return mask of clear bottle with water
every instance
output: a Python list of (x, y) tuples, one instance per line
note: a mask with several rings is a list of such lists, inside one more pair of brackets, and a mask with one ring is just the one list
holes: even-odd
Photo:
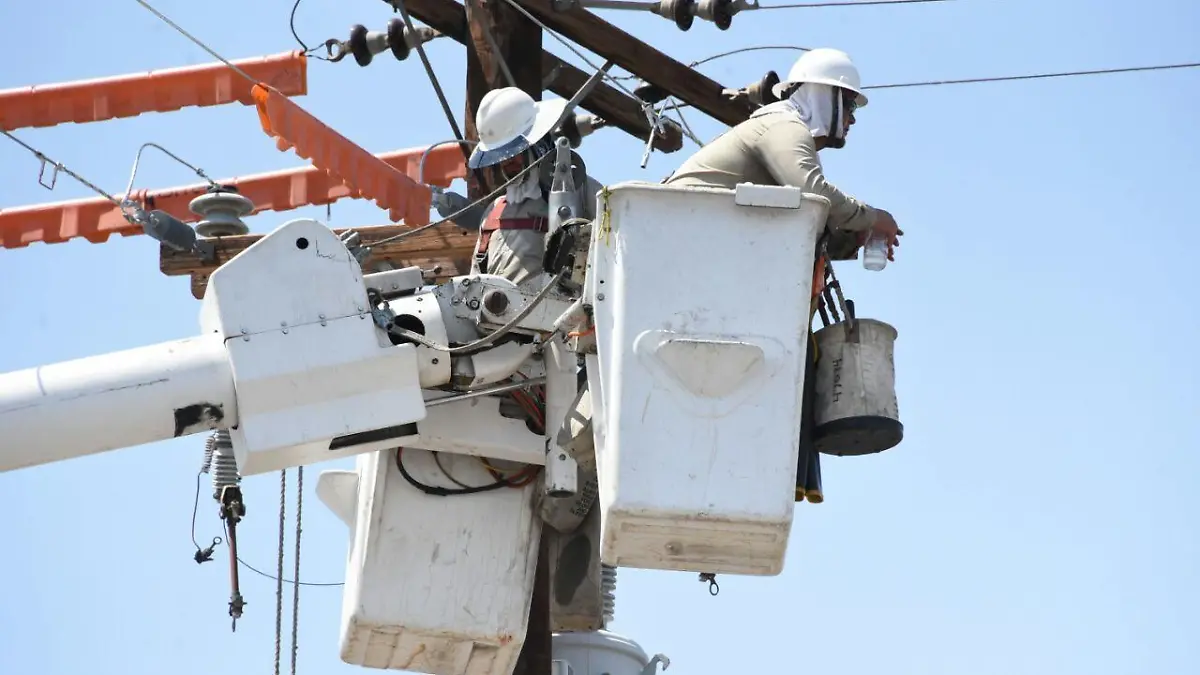
[(870, 271), (881, 271), (886, 267), (888, 260), (888, 243), (886, 238), (877, 234), (872, 233), (864, 244), (862, 258), (864, 268)]

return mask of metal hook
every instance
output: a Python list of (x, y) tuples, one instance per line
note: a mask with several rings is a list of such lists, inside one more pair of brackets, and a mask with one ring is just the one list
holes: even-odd
[(715, 597), (719, 594), (720, 590), (719, 586), (716, 581), (716, 573), (699, 573), (699, 581), (703, 582), (707, 581), (709, 584), (709, 591), (710, 595)]
[(328, 55), (327, 59), (331, 62), (339, 62), (350, 52), (345, 42), (332, 38), (325, 41), (324, 45)]

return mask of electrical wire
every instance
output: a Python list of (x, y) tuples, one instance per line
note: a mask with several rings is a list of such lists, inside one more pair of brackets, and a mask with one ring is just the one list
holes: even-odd
[(297, 43), (302, 47), (306, 56), (322, 60), (329, 61), (330, 59), (315, 53), (319, 46), (310, 48), (299, 36), (295, 27), (295, 23), (296, 13), (301, 0), (296, 0), (290, 12), (289, 25), (290, 30)]
[(400, 474), (408, 483), (422, 492), (434, 496), (454, 496), (481, 493), (509, 487), (512, 482), (507, 479), (499, 479), (492, 483), (481, 486), (475, 486), (459, 488), (447, 488), (425, 484), (415, 479), (406, 469), (402, 460), (403, 446), (395, 449), (395, 463)]
[(760, 10), (810, 8), (844, 7), (913, 4), (917, 4), (952, 1), (950, 0), (863, 0), (859, 1), (793, 3), (789, 4), (750, 7), (745, 9)]
[[(877, 90), (980, 83), (987, 83), (1087, 76), (1140, 72), (1165, 71), (1170, 70), (1200, 68), (1200, 62), (1186, 63), (1084, 70), (1019, 75), (924, 81), (876, 85), (866, 85), (861, 88), (867, 90)], [(669, 108), (676, 109), (692, 106), (684, 102), (678, 102)]]
[(191, 170), (204, 180), (212, 187), (216, 188), (220, 186), (210, 178), (207, 175), (203, 170), (187, 162), (178, 156), (156, 143), (149, 142), (143, 144), (136, 153), (127, 187), (123, 195), (122, 202), (129, 200), (138, 170), (142, 153), (147, 147), (152, 147), (162, 152), (184, 166)]
[(1040, 79), (1137, 72), (1161, 71), (1165, 70), (1199, 68), (1200, 62), (1188, 63), (1086, 70), (1007, 76), (971, 78), (963, 79), (931, 81), (864, 86), (863, 89), (889, 89), (930, 86), (1029, 80)]
[[(425, 51), (421, 40), (417, 39), (415, 46), (428, 77), (433, 87), (454, 135), (457, 140), (463, 141), (464, 137), (449, 106), (447, 99)], [(402, 0), (390, 0), (390, 4), (400, 13), (411, 35), (416, 35), (416, 29)], [(460, 146), (466, 159), (470, 153), (466, 146)]]
[(553, 276), (525, 306), (509, 321), (491, 333), (464, 345), (452, 346), (440, 344), (416, 332), (396, 326), (394, 322), (388, 325), (388, 332), (416, 343), (438, 351), (453, 355), (470, 353), (488, 346), (501, 337), (507, 334), (539, 304), (546, 298), (549, 293), (566, 274), (568, 270), (564, 269)]
[[(18, 138), (6, 130), (0, 129), (0, 132), (30, 152), (43, 163), (43, 172), (45, 163), (54, 166), (56, 175), (59, 171), (65, 173), (117, 206), (121, 205), (120, 201), (91, 182), (69, 169), (64, 165), (54, 160)], [(41, 185), (53, 190), (53, 183), (49, 186)]]
[[(507, 3), (539, 27), (545, 33), (549, 34), (566, 47), (593, 69), (598, 71), (602, 68), (596, 65), (571, 42), (549, 27), (514, 0), (506, 0)], [(615, 86), (637, 100), (636, 95), (610, 74), (605, 73), (604, 77), (613, 82)]]
[(491, 201), (513, 183), (553, 155), (553, 153), (547, 153), (531, 163), (524, 169), (483, 197), (477, 199), (455, 212), (439, 220), (430, 223), (380, 240), (372, 243), (372, 247), (403, 240), (416, 235), (424, 231), (441, 225), (451, 221), (483, 203)]
[(257, 80), (219, 54), (164, 15), (144, 0), (134, 0), (139, 4), (187, 38), (243, 77), (252, 84), (259, 84)]
[(722, 58), (743, 53), (756, 51), (773, 50), (810, 51), (812, 50), (806, 47), (787, 45), (761, 45), (736, 49), (720, 53), (689, 63), (689, 67), (695, 67)]
[[(211, 554), (211, 550), (202, 549), (196, 541), (195, 530), (201, 486), (201, 480), (204, 470), (197, 473), (191, 526), (191, 536), (192, 542), (196, 547), (198, 552)], [(311, 587), (329, 587), (344, 586), (344, 582), (333, 582), (325, 583), (297, 581), (284, 578), (281, 580), (285, 584), (292, 584)], [(260, 570), (238, 557), (237, 562), (247, 569), (259, 575), (272, 581), (278, 581), (276, 576)], [(224, 541), (219, 537), (215, 537), (210, 549), (214, 549)]]

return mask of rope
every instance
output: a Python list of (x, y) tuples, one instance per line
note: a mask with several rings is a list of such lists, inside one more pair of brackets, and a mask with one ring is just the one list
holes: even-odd
[(286, 504), (287, 469), (280, 471), (279, 529), (278, 542), (276, 588), (275, 640), (274, 663), (274, 675), (281, 675), (282, 620), (283, 582), (282, 584), (284, 557)]
[[(294, 552), (294, 569), (293, 574), (294, 578), (299, 578), (300, 573), (303, 496), (303, 484), (304, 466), (298, 466), (297, 473), (296, 518)], [(293, 595), (290, 674), (296, 675), (298, 651), (298, 628), (300, 585), (293, 585)]]

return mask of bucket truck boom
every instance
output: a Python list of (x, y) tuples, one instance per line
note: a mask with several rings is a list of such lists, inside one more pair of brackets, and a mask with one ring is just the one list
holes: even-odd
[[(519, 286), (500, 277), (472, 273), (429, 287), (416, 267), (364, 275), (352, 246), (316, 220), (292, 219), (213, 272), (200, 308), (200, 333), (192, 338), (0, 375), (1, 472), (212, 430), (222, 430), (241, 477), (356, 455), (356, 469), (321, 474), (317, 494), (349, 528), (340, 657), (349, 664), (443, 675), (510, 675), (524, 639), (542, 524), (540, 501), (578, 493), (577, 464), (560, 444), (561, 428), (590, 428), (600, 489), (579, 503), (598, 509), (606, 584), (617, 567), (772, 576), (782, 571), (793, 516), (815, 257), (829, 202), (794, 188), (739, 185), (736, 190), (625, 183), (606, 188), (598, 195), (595, 222), (565, 219), (547, 241), (546, 273)], [(502, 413), (498, 393), (545, 383), (545, 405), (539, 431)], [(492, 468), (478, 458), (544, 466), (540, 480), (487, 482)], [(632, 648), (618, 675), (654, 672), (658, 661)], [(579, 405), (580, 365), (586, 376), (586, 405)], [(843, 348), (849, 351), (874, 338), (863, 332)], [(703, 266), (714, 248), (723, 252), (718, 267)], [(884, 361), (871, 367), (891, 369), (889, 332)], [(578, 414), (590, 415), (590, 424), (565, 423)], [(829, 418), (864, 414), (848, 408)], [(887, 405), (868, 414), (893, 415)]]

